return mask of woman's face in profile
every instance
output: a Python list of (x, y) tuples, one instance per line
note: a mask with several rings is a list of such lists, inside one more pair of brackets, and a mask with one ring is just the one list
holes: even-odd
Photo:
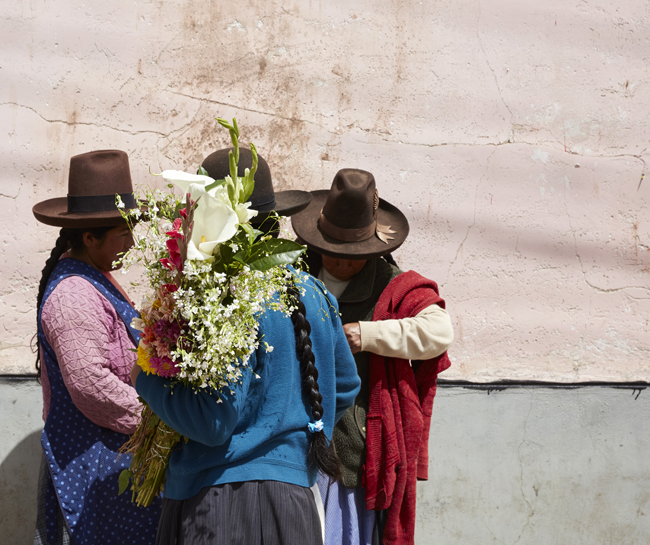
[(131, 232), (125, 223), (108, 231), (101, 239), (97, 239), (91, 236), (87, 238), (88, 233), (84, 233), (84, 241), (86, 245), (86, 251), (94, 266), (99, 270), (105, 272), (121, 268), (121, 264), (117, 267), (113, 268), (113, 262), (117, 260), (123, 253), (127, 251), (135, 244)]
[(341, 281), (346, 281), (351, 279), (356, 274), (361, 271), (368, 260), (356, 260), (335, 258), (322, 255), (322, 265), (329, 274)]

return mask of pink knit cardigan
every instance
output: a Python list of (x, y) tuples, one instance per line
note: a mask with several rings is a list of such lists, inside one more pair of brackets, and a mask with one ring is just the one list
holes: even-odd
[[(96, 424), (124, 434), (132, 434), (137, 427), (141, 406), (135, 389), (131, 386), (130, 371), (136, 358), (126, 327), (114, 308), (87, 280), (77, 276), (73, 276), (63, 279), (50, 295), (43, 308), (41, 319), (46, 338), (56, 355), (65, 384), (76, 407), (90, 420)], [(44, 405), (43, 418), (48, 417), (51, 395), (47, 371), (42, 367), (42, 384)]]

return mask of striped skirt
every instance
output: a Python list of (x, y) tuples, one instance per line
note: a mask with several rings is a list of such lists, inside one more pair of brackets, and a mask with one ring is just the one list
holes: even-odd
[(164, 499), (157, 536), (156, 545), (283, 545), (287, 544), (322, 545), (321, 525), (311, 489), (276, 481), (251, 481), (238, 483), (232, 483), (204, 488), (195, 496), (186, 500)]

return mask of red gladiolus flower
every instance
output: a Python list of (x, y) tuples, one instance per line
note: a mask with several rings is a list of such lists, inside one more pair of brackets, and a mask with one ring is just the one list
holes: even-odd
[(167, 283), (169, 284), (163, 284), (161, 287), (162, 295), (164, 296), (170, 293), (176, 292), (178, 290), (178, 286), (177, 285), (172, 283)]
[(169, 239), (166, 243), (170, 256), (170, 260), (173, 265), (177, 270), (182, 271), (182, 262), (177, 240), (173, 239)]
[(174, 222), (171, 231), (166, 232), (166, 235), (170, 237), (170, 238), (179, 239), (183, 239), (184, 235), (178, 231), (181, 227), (182, 220), (178, 217)]

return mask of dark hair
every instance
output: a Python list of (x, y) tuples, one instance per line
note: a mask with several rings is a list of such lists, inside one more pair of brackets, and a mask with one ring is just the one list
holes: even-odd
[[(69, 228), (62, 228), (54, 246), (42, 272), (37, 298), (37, 329), (39, 324), (39, 312), (49, 278), (52, 272), (62, 255), (69, 250), (74, 250), (78, 251), (83, 249), (83, 233), (88, 232), (96, 239), (103, 239), (107, 232), (115, 227), (113, 226), (101, 227), (77, 229)], [(40, 379), (41, 373), (40, 348), (36, 334), (32, 341), (35, 345), (36, 359), (35, 365), (38, 379)]]
[[(299, 291), (294, 283), (288, 287), (288, 292), (293, 299), (297, 307), (291, 316), (295, 333), (297, 354), (300, 364), (303, 392), (307, 398), (311, 407), (311, 415), (314, 421), (321, 420), (323, 415), (322, 396), (319, 391), (318, 382), (318, 372), (315, 366), (315, 358), (311, 348), (312, 344), (310, 337), (311, 327), (307, 319), (305, 306), (300, 299)], [(324, 473), (335, 480), (341, 479), (341, 466), (340, 461), (323, 430), (310, 433), (310, 443), (308, 453), (308, 464), (314, 464)]]

